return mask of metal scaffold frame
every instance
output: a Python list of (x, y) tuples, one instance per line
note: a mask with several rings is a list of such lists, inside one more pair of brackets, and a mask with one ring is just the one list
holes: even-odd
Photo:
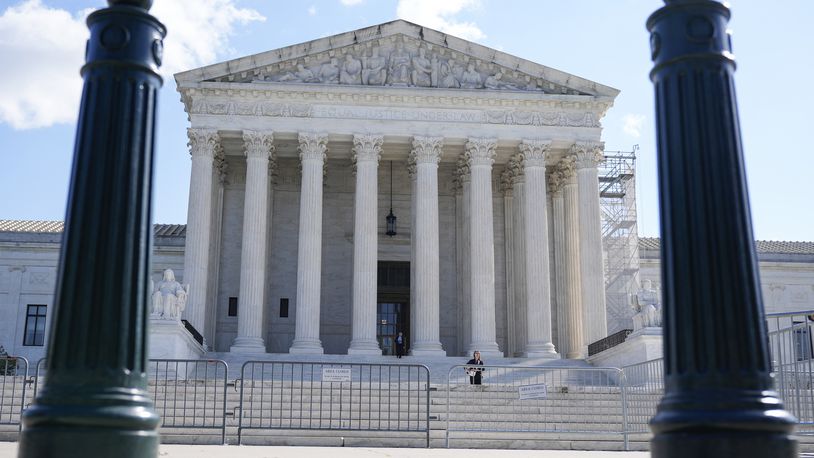
[(635, 164), (638, 145), (634, 145), (631, 151), (605, 151), (605, 159), (599, 166), (599, 182), (603, 248), (605, 271), (606, 301), (608, 313), (608, 334), (630, 327), (630, 318), (633, 313), (629, 299), (639, 290), (639, 258), (635, 182)]

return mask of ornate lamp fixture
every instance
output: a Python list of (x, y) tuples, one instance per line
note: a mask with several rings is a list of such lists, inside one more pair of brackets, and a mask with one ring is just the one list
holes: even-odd
[(390, 161), (390, 209), (389, 213), (386, 217), (386, 235), (392, 237), (397, 235), (396, 228), (397, 217), (393, 213), (392, 205), (393, 191), (393, 182), (392, 161)]

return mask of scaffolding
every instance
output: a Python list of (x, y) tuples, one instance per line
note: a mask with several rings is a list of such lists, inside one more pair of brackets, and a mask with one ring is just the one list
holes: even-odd
[(639, 290), (639, 261), (635, 182), (635, 164), (638, 145), (634, 145), (632, 151), (605, 151), (605, 159), (599, 166), (599, 180), (602, 233), (608, 327), (608, 334), (631, 328), (633, 311), (631, 307), (631, 297)]

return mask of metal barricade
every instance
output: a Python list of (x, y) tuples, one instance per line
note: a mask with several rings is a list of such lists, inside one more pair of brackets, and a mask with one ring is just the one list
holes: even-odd
[(155, 410), (161, 417), (161, 433), (166, 434), (175, 429), (211, 429), (220, 430), (220, 443), (225, 445), (227, 384), (228, 366), (223, 360), (192, 360), (150, 359), (149, 364), (149, 392), (155, 406)]
[(251, 429), (282, 429), (426, 432), (427, 448), (430, 440), (429, 415), (429, 370), (425, 365), (303, 362), (248, 361), (242, 366), (240, 384), (240, 414), (238, 428), (238, 444), (241, 443), (243, 431)]
[(814, 342), (812, 338), (814, 319), (814, 310), (785, 313), (766, 314), (766, 319), (775, 385), (776, 389), (783, 400), (785, 408), (798, 419), (797, 434), (808, 435), (814, 434)]
[(6, 357), (0, 357), (0, 424), (7, 425), (18, 425), (18, 430), (21, 430), (21, 416), (26, 404), (26, 385), (28, 381), (28, 360), (23, 357), (4, 356)]
[(623, 367), (622, 370), (625, 375), (626, 384), (627, 420), (628, 431), (632, 433), (649, 433), (649, 421), (655, 414), (659, 403), (664, 393), (664, 362), (661, 358)]
[(472, 384), (474, 378), (466, 374), (467, 365), (456, 365), (449, 369), (447, 387), (446, 442), (448, 448), (452, 432), (564, 433), (597, 434), (619, 434), (623, 436), (625, 449), (628, 449), (624, 374), (619, 368), (589, 368), (485, 365), (476, 367), (482, 370), (482, 385)]
[(39, 359), (35, 368), (33, 387), (33, 391), (32, 400), (36, 399), (38, 391), (40, 390), (43, 385), (45, 381), (45, 370), (46, 358)]

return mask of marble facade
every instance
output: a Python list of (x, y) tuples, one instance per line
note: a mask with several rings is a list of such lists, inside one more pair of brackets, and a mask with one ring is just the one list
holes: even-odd
[[(230, 351), (375, 354), (381, 351), (376, 340), (377, 261), (410, 261), (410, 350), (417, 356), (464, 355), (478, 348), (486, 357), (519, 356), (558, 358), (564, 335), (554, 339), (559, 320), (584, 329), (571, 334), (580, 341), (570, 353), (580, 357), (588, 343), (604, 336), (604, 302), (597, 166), (602, 157), (600, 121), (618, 93), (615, 89), (403, 21), (393, 22), (177, 74), (176, 81), (190, 121), (191, 184), (184, 268), (190, 288), (186, 317), (204, 336), (210, 349)], [(551, 285), (558, 268), (554, 262), (548, 228), (579, 237), (581, 276), (566, 276), (563, 285), (580, 294), (567, 305), (559, 302)], [(551, 219), (548, 177), (565, 162), (578, 164), (573, 204), (579, 209), (566, 229), (564, 215)], [(384, 236), (385, 177), (380, 164), (394, 164), (393, 209), (400, 218), (399, 236)], [(237, 298), (239, 311), (236, 325), (223, 309), (231, 298)], [(291, 316), (280, 316), (279, 301), (291, 303)]]

